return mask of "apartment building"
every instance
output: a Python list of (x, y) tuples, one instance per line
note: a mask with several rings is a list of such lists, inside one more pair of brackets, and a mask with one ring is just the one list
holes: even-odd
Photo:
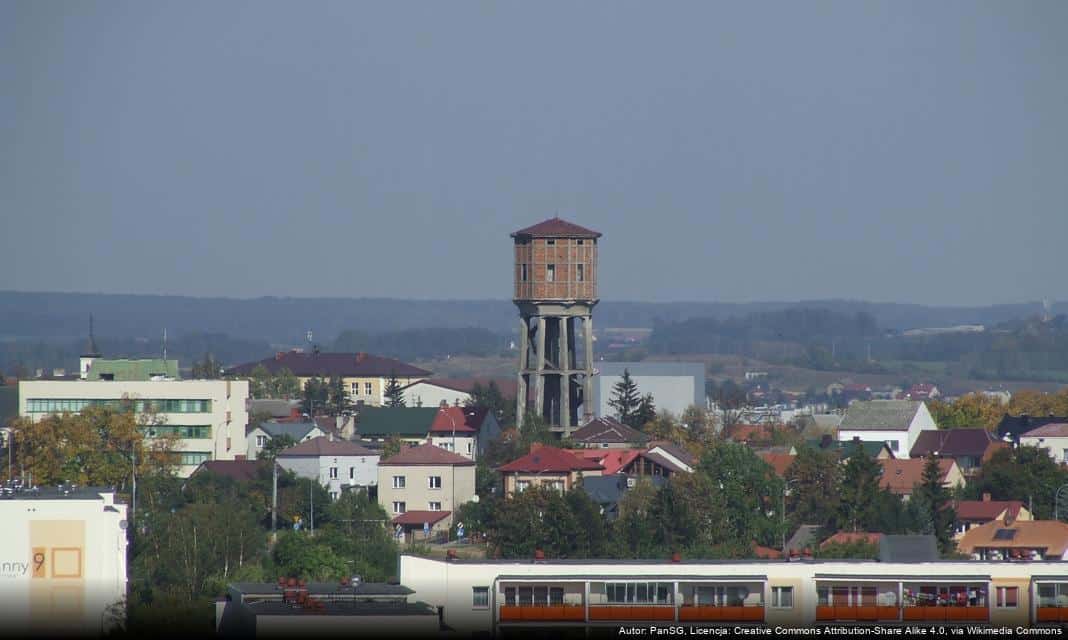
[(23, 490), (15, 485), (0, 486), (0, 590), (0, 635), (16, 637), (35, 635), (103, 635), (121, 624), (125, 616), (122, 606), (127, 586), (126, 546), (127, 505), (116, 503), (113, 490), (67, 486)]
[(392, 517), (392, 524), (405, 535), (410, 535), (415, 531), (447, 531), (451, 526), (455, 509), (475, 497), (475, 461), (430, 444), (403, 449), (395, 455), (380, 461), (378, 467), (378, 501)]
[(232, 460), (246, 453), (245, 429), (248, 423), (248, 382), (241, 380), (190, 380), (154, 379), (150, 380), (32, 380), (19, 382), (19, 415), (36, 422), (50, 415), (66, 412), (76, 413), (89, 406), (102, 406), (120, 409), (130, 407), (140, 416), (153, 418), (153, 424), (144, 429), (148, 437), (176, 434), (180, 438), (177, 453), (177, 476), (186, 477), (203, 462), (209, 460)]
[(300, 443), (279, 452), (276, 459), (280, 467), (295, 473), (299, 477), (316, 479), (326, 488), (332, 499), (337, 500), (344, 491), (376, 485), (378, 480), (377, 469), (380, 456), (380, 451), (373, 451), (349, 441), (336, 439), (332, 435), (316, 437)]
[(904, 625), (939, 626), (989, 624), (998, 626), (1053, 625), (1068, 622), (1068, 576), (1062, 562), (977, 562), (973, 561), (905, 562), (747, 560), (743, 561), (671, 560), (473, 560), (438, 560), (402, 554), (400, 562), (400, 581), (414, 591), (412, 597), (439, 608), (443, 623), (461, 635), (487, 633), (500, 636), (551, 629), (554, 634), (567, 635), (569, 629), (611, 632), (623, 625), (638, 626), (657, 624), (667, 627), (723, 625), (738, 626)]

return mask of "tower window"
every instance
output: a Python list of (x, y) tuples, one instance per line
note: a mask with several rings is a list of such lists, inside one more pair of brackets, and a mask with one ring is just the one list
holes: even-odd
[(546, 264), (546, 282), (555, 282), (555, 264)]
[(545, 243), (549, 246), (555, 246), (555, 240), (553, 239), (548, 239)]
[(578, 239), (577, 241), (577, 245), (582, 246), (580, 245), (584, 245), (584, 240), (582, 239)]
[(521, 264), (521, 281), (525, 283), (528, 279), (528, 265), (524, 263), (525, 264)]
[(584, 282), (584, 270), (585, 264), (577, 264), (576, 275), (576, 282)]

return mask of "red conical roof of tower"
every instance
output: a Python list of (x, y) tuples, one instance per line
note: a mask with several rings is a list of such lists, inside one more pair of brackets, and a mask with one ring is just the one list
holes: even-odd
[(563, 237), (596, 238), (601, 237), (601, 233), (589, 229), (557, 217), (553, 217), (537, 224), (517, 231), (511, 234), (511, 237), (526, 236), (549, 237)]

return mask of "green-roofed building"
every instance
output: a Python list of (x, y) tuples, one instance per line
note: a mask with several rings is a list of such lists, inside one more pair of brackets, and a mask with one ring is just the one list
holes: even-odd
[(129, 381), (176, 380), (180, 379), (178, 365), (178, 360), (168, 359), (93, 359), (89, 368), (86, 379), (93, 381)]
[(860, 440), (839, 441), (829, 437), (825, 437), (821, 439), (805, 439), (806, 445), (816, 450), (835, 453), (843, 460), (849, 457), (855, 450), (859, 446), (864, 453), (876, 460), (892, 459), (896, 457), (891, 449), (886, 443)]
[(377, 407), (363, 407), (359, 413), (356, 427), (357, 437), (369, 440), (385, 440), (392, 437), (411, 442), (422, 442), (426, 440), (438, 411), (436, 407), (399, 408)]

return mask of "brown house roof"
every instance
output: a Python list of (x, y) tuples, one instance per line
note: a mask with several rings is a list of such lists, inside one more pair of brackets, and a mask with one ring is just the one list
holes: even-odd
[[(893, 493), (901, 495), (911, 495), (915, 486), (921, 482), (926, 461), (922, 459), (883, 459), (878, 461), (881, 465), (883, 470), (881, 480), (881, 486), (887, 488)], [(941, 474), (941, 478), (943, 482), (956, 462), (951, 459), (942, 459), (938, 461)]]
[(599, 238), (602, 234), (558, 217), (554, 217), (537, 224), (519, 230), (511, 234), (513, 238), (522, 236), (557, 237)]
[(1021, 435), (1024, 437), (1068, 437), (1068, 423), (1051, 423), (1026, 432)]
[(601, 443), (641, 443), (650, 440), (649, 436), (614, 419), (606, 417), (600, 417), (592, 420), (582, 427), (571, 434), (571, 439), (577, 442), (600, 444)]
[(998, 448), (1005, 447), (1008, 443), (1001, 442), (989, 432), (981, 428), (961, 428), (944, 430), (927, 430), (921, 431), (910, 452), (910, 456), (914, 458), (922, 458), (935, 452), (939, 455), (948, 457), (969, 456), (974, 456), (982, 458), (993, 453)]
[(398, 515), (392, 519), (392, 524), (409, 525), (413, 525), (420, 526), (425, 523), (433, 525), (449, 516), (452, 511), (407, 511), (406, 513)]
[(393, 375), (402, 378), (424, 377), (429, 376), (430, 372), (398, 360), (365, 353), (311, 353), (291, 351), (277, 353), (274, 357), (255, 362), (247, 363), (229, 369), (225, 374), (238, 376), (250, 374), (257, 366), (262, 365), (273, 374), (284, 368), (288, 369), (298, 377), (322, 376), (357, 377), (386, 377)]
[(248, 482), (255, 479), (259, 469), (268, 467), (268, 462), (261, 460), (209, 460), (201, 463), (194, 471), (192, 475), (206, 472), (230, 478), (238, 482)]
[(454, 431), (459, 434), (465, 434), (478, 433), (488, 414), (488, 409), (481, 407), (474, 408), (454, 407), (443, 407), (438, 410), (430, 426), (430, 433), (450, 433)]
[(780, 453), (760, 453), (760, 457), (773, 468), (777, 476), (784, 477), (787, 470), (793, 462), (796, 457), (795, 455)]
[(560, 473), (566, 473), (585, 470), (603, 470), (602, 465), (592, 460), (585, 459), (566, 450), (549, 446), (540, 446), (532, 449), (530, 453), (497, 469), (501, 472), (514, 472), (535, 473), (539, 472)]
[(647, 450), (651, 450), (659, 447), (663, 450), (691, 467), (695, 467), (699, 461), (696, 457), (681, 447), (669, 441), (662, 440), (660, 441), (652, 441), (647, 444)]
[(1015, 519), (1024, 505), (1021, 501), (962, 500), (956, 503), (956, 512), (958, 520), (978, 520), (989, 521), (998, 518), (1005, 512), (1011, 519)]
[(425, 444), (403, 449), (398, 453), (380, 462), (379, 466), (396, 466), (427, 465), (436, 466), (440, 465), (459, 466), (475, 466), (474, 461), (457, 454), (431, 444)]
[[(1051, 520), (1017, 521), (1007, 525), (1003, 520), (995, 520), (972, 528), (963, 536), (958, 544), (959, 551), (969, 554), (980, 548), (995, 548), (1044, 549), (1047, 555), (1063, 556), (1068, 547), (1068, 524)], [(1015, 533), (999, 533), (1010, 530)]]
[(325, 436), (318, 436), (278, 452), (278, 457), (339, 456), (381, 456), (380, 452), (376, 452), (346, 440), (333, 440)]

